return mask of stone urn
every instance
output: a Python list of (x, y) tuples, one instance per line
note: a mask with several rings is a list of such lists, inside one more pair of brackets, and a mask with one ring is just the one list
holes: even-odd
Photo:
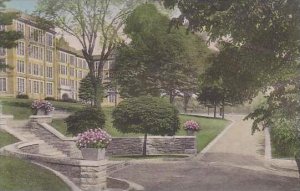
[(95, 161), (104, 160), (105, 158), (106, 149), (104, 148), (82, 148), (80, 149), (84, 160), (91, 160)]
[(188, 129), (186, 131), (188, 136), (194, 136), (196, 131)]
[(48, 115), (51, 113), (46, 111), (47, 110), (42, 109), (38, 109), (37, 112), (36, 116), (37, 115)]

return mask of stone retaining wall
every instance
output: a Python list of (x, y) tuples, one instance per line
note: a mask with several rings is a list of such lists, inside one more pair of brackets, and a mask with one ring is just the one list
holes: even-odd
[[(166, 154), (197, 154), (196, 143), (196, 136), (148, 136), (147, 141), (147, 155)], [(142, 137), (137, 137), (133, 138), (113, 138), (111, 143), (107, 149), (107, 155), (141, 155), (142, 153), (143, 142), (144, 138)]]

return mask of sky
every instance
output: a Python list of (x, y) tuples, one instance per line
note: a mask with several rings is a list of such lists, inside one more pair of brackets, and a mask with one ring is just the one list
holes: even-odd
[(26, 12), (30, 13), (34, 10), (38, 0), (11, 0), (7, 2), (6, 5), (7, 8), (12, 8), (20, 10)]

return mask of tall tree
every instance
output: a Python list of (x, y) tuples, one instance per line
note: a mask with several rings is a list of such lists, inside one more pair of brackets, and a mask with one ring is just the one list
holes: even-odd
[[(21, 34), (23, 33), (16, 31), (5, 30), (5, 28), (0, 28), (0, 48), (5, 48), (9, 49), (13, 48), (17, 45), (16, 41), (24, 36)], [(13, 21), (14, 18), (15, 20), (18, 16), (18, 13), (14, 12), (8, 12), (4, 9), (0, 9), (0, 26), (4, 26), (11, 25)], [(4, 3), (8, 1), (9, 0), (0, 0), (0, 8), (5, 8), (5, 7)], [(1, 63), (0, 66), (0, 68), (7, 68), (8, 66)]]
[[(119, 37), (125, 17), (132, 9), (136, 5), (137, 0), (80, 0), (39, 0), (37, 14), (41, 17), (49, 21), (64, 32), (74, 36), (82, 46), (82, 52), (88, 64), (91, 75), (91, 80), (93, 85), (95, 102), (96, 106), (100, 107), (100, 98), (98, 88), (99, 87), (98, 82), (102, 80), (102, 70), (105, 62), (115, 49), (118, 43), (121, 41)], [(100, 56), (99, 62), (95, 62), (92, 54), (99, 54)], [(100, 52), (95, 52), (97, 45), (101, 48)]]
[[(95, 101), (94, 95), (95, 97), (93, 85), (91, 79), (91, 74), (89, 73), (85, 78), (80, 81), (79, 94), (79, 98), (84, 101), (91, 103), (91, 106), (95, 106), (94, 100)], [(97, 95), (101, 98), (99, 98), (102, 103), (102, 101), (104, 92), (103, 87), (101, 82), (99, 82), (97, 83), (99, 87), (96, 89), (101, 92), (97, 93)]]
[(203, 56), (209, 52), (204, 42), (198, 36), (192, 35), (186, 35), (185, 30), (181, 28), (180, 30), (171, 30), (168, 34), (168, 24), (170, 21), (168, 17), (160, 13), (153, 4), (144, 4), (135, 9), (131, 15), (126, 19), (125, 33), (130, 37), (131, 41), (128, 45), (124, 44), (119, 48), (116, 65), (116, 73), (115, 77), (117, 82), (120, 86), (121, 96), (126, 97), (132, 97), (149, 94), (154, 96), (158, 96), (162, 93), (166, 93), (170, 98), (170, 102), (173, 102), (176, 95), (184, 90), (188, 91), (194, 82), (192, 76), (197, 76), (203, 65)]

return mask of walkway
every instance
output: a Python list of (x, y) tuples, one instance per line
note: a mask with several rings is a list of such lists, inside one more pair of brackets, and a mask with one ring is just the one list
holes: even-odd
[(262, 132), (255, 133), (252, 137), (251, 132), (251, 121), (242, 121), (243, 116), (229, 116), (230, 119), (236, 121), (216, 143), (208, 149), (206, 153), (202, 154), (189, 161), (173, 162), (167, 162), (145, 163), (134, 164), (113, 174), (114, 177), (123, 178), (145, 186), (147, 191), (154, 191), (158, 190), (163, 191), (240, 191), (283, 191), (299, 191), (300, 185), (299, 179), (293, 175), (283, 173), (266, 167), (264, 157), (264, 151), (263, 147), (264, 139)]

